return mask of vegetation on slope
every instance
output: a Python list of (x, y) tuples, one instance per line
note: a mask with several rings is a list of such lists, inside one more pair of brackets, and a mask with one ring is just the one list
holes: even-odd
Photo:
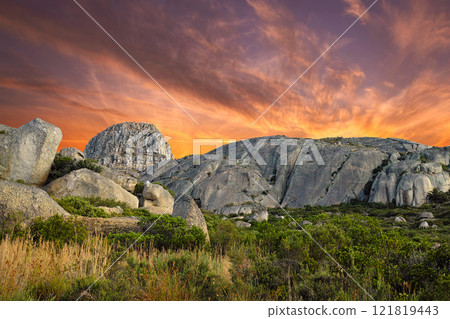
[[(190, 233), (180, 219), (149, 214), (142, 222), (147, 225), (156, 222), (149, 232), (138, 240), (137, 244), (98, 281), (82, 299), (87, 300), (370, 300), (358, 286), (310, 237), (314, 238), (375, 300), (450, 300), (449, 253), (450, 206), (447, 202), (427, 205), (417, 208), (361, 203), (344, 204), (330, 207), (307, 207), (287, 210), (273, 209), (267, 222), (253, 222), (250, 228), (237, 228), (234, 220), (223, 220), (221, 216), (205, 213), (211, 243), (195, 239), (195, 231)], [(6, 283), (3, 275), (1, 279), (0, 298), (10, 300), (72, 300), (93, 283), (102, 271), (120, 256), (126, 246), (138, 239), (138, 234), (112, 234), (105, 238), (87, 236), (82, 240), (45, 237), (46, 230), (55, 229), (48, 225), (40, 233), (21, 230), (15, 237), (5, 236), (0, 244), (0, 272), (14, 278)], [(418, 216), (425, 211), (432, 212), (436, 219), (428, 222), (435, 228), (420, 229)], [(407, 222), (394, 223), (395, 216), (403, 216)], [(62, 223), (55, 218), (46, 223)], [(303, 224), (304, 219), (312, 223)]]

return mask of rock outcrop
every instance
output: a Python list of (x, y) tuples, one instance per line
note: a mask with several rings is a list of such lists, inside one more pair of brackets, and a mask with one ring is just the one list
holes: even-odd
[[(445, 149), (434, 148), (428, 149), (418, 154), (411, 153), (403, 160), (390, 161), (383, 170), (375, 177), (369, 200), (370, 202), (393, 203), (417, 207), (422, 205), (426, 202), (427, 194), (435, 188), (445, 192), (450, 188), (450, 174), (443, 170), (443, 165), (448, 165), (448, 156), (450, 150)], [(441, 161), (443, 162), (434, 162), (434, 160)]]
[(71, 216), (44, 191), (36, 187), (9, 181), (4, 181), (0, 180), (0, 218), (4, 218), (20, 212), (24, 215), (16, 217), (23, 219), (23, 224), (28, 224), (30, 221), (39, 217), (46, 219), (56, 214), (68, 217)]
[(62, 137), (62, 133), (59, 128), (38, 118), (16, 129), (4, 125), (0, 125), (0, 178), (11, 180), (23, 180), (26, 184), (43, 185), (47, 178), (58, 147)]
[(170, 192), (165, 189), (160, 185), (146, 182), (142, 194), (141, 204), (140, 206), (151, 211), (152, 213), (163, 214), (172, 214), (173, 207), (174, 203), (174, 199)]
[(180, 217), (186, 220), (187, 225), (191, 227), (196, 226), (200, 228), (206, 235), (209, 242), (209, 236), (207, 227), (205, 219), (201, 211), (197, 205), (192, 197), (184, 195), (176, 201), (173, 208), (173, 212), (172, 217)]
[(106, 166), (100, 165), (102, 168), (100, 175), (109, 179), (119, 185), (126, 190), (130, 192), (133, 192), (138, 181), (135, 177), (122, 173), (121, 172), (114, 169)]
[[(289, 138), (282, 136), (257, 138), (226, 145), (201, 156), (200, 163), (194, 163), (193, 155), (178, 160), (178, 164), (154, 179), (162, 183), (179, 194), (186, 192), (196, 200), (203, 209), (226, 215), (236, 215), (251, 214), (254, 207), (301, 207), (307, 205), (320, 205), (325, 206), (359, 200), (406, 205), (419, 206), (425, 203), (428, 192), (435, 188), (446, 192), (450, 187), (450, 174), (442, 168), (450, 163), (450, 147), (438, 148), (399, 139), (365, 138), (328, 138), (314, 141), (325, 165), (319, 165), (310, 151), (312, 161), (300, 162), (305, 139)], [(257, 146), (261, 161), (254, 158), (248, 150), (247, 144)], [(279, 141), (286, 143), (287, 156), (283, 160)], [(218, 153), (224, 156), (214, 159), (207, 157)], [(234, 151), (236, 155), (234, 164), (231, 155)], [(278, 139), (278, 145), (272, 143), (273, 139)]]
[(68, 196), (89, 197), (99, 197), (107, 199), (111, 199), (124, 202), (132, 208), (138, 208), (139, 201), (137, 197), (125, 190), (119, 185), (95, 172), (87, 169), (81, 169), (72, 172), (62, 177), (57, 179), (44, 187), (45, 190), (51, 195), (60, 198)]
[(126, 122), (111, 126), (98, 134), (90, 140), (84, 152), (87, 158), (97, 159), (100, 164), (107, 166), (129, 173), (147, 174), (152, 177), (167, 162), (174, 158), (170, 147), (158, 129), (153, 124), (143, 123)]

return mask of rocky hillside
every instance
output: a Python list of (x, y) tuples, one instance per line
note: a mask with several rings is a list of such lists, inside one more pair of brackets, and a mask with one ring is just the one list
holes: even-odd
[[(275, 207), (279, 204), (284, 207), (302, 207), (306, 205), (320, 205), (325, 206), (357, 200), (382, 203), (393, 202), (399, 205), (419, 206), (425, 203), (427, 194), (435, 188), (446, 192), (450, 187), (450, 175), (447, 167), (450, 159), (450, 147), (441, 148), (428, 146), (400, 139), (362, 138), (328, 138), (314, 141), (325, 163), (322, 167), (314, 161), (296, 165), (304, 140), (279, 136), (264, 139), (258, 153), (268, 165), (260, 165), (250, 156), (244, 143), (240, 142), (222, 147), (224, 157), (220, 160), (202, 159), (199, 165), (194, 165), (192, 156), (180, 159), (175, 167), (170, 168), (156, 179), (179, 194), (186, 192), (195, 198), (203, 209), (224, 214), (246, 214), (262, 207)], [(270, 138), (281, 138), (297, 144), (287, 146), (287, 165), (280, 165), (280, 145), (271, 145)], [(228, 156), (230, 148), (236, 148), (237, 165), (230, 165)], [(255, 146), (262, 138), (248, 140)]]
[[(202, 156), (199, 163), (194, 163), (193, 155), (175, 161), (169, 145), (157, 128), (153, 124), (125, 122), (111, 126), (90, 140), (84, 153), (74, 149), (65, 149), (61, 151), (59, 162), (68, 156), (72, 169), (59, 175), (59, 180), (53, 182), (52, 192), (60, 191), (63, 196), (84, 196), (117, 197), (120, 192), (102, 192), (109, 183), (133, 198), (131, 207), (137, 207), (138, 195), (140, 207), (150, 207), (154, 210), (172, 211), (173, 201), (167, 191), (157, 193), (166, 193), (168, 200), (161, 204), (163, 196), (155, 196), (156, 192), (144, 191), (131, 195), (137, 185), (138, 179), (142, 182), (159, 182), (177, 195), (191, 195), (202, 209), (225, 215), (242, 215), (253, 214), (254, 218), (267, 219), (267, 208), (280, 206), (289, 208), (318, 205), (323, 206), (349, 202), (353, 200), (415, 206), (420, 206), (426, 202), (428, 193), (435, 189), (445, 192), (450, 189), (450, 147), (438, 148), (400, 139), (362, 138), (327, 138), (313, 141), (324, 163), (313, 161), (300, 163), (299, 158), (303, 158), (306, 140), (281, 136), (255, 138), (227, 145)], [(0, 179), (11, 180), (40, 185), (44, 185), (61, 138), (61, 131), (56, 127), (37, 118), (17, 129), (0, 126)], [(104, 165), (98, 170), (100, 174), (85, 169), (83, 177), (79, 171), (68, 174), (74, 169), (89, 168), (91, 158)], [(257, 146), (259, 156), (250, 156), (249, 145)], [(221, 153), (221, 157), (213, 159), (208, 155)], [(280, 145), (280, 140), (285, 144), (286, 153)], [(145, 183), (147, 190), (155, 186)], [(80, 163), (75, 165), (70, 158)]]
[(152, 124), (145, 123), (123, 122), (109, 127), (92, 138), (89, 142), (84, 151), (87, 158), (98, 160), (99, 163), (116, 169), (129, 172), (148, 173), (150, 175), (158, 170), (158, 164), (174, 159), (170, 146), (166, 141), (160, 131)]

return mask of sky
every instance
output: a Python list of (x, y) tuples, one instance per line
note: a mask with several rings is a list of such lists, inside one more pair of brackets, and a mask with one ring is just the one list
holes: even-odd
[[(119, 0), (77, 1), (116, 41), (118, 45), (72, 0), (21, 1), (0, 1), (0, 122), (16, 128), (37, 117), (62, 128), (64, 138), (59, 148), (72, 146), (82, 150), (93, 136), (113, 124), (128, 121), (153, 123), (167, 137), (176, 158), (192, 154), (192, 138), (244, 139), (258, 136), (281, 135), (306, 138), (375, 136), (403, 138), (430, 145), (450, 146), (450, 2), (446, 0), (380, 0), (354, 25), (271, 107), (267, 109), (375, 0), (247, 0), (223, 1), (201, 0)], [(145, 72), (120, 48), (119, 44), (141, 65)]]

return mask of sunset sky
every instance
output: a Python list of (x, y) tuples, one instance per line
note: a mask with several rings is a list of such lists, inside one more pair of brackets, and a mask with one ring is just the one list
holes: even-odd
[(151, 75), (179, 102), (196, 121), (198, 125), (165, 94), (74, 2), (69, 0), (25, 1), (0, 1), (0, 123), (17, 127), (37, 117), (61, 127), (64, 137), (60, 147), (73, 146), (83, 150), (89, 139), (112, 124), (129, 121), (154, 123), (164, 135), (172, 136), (170, 143), (176, 158), (192, 153), (192, 138), (214, 138), (237, 139), (280, 134), (295, 137), (364, 136), (397, 137), (437, 146), (450, 145), (450, 0), (380, 0), (258, 121), (252, 125), (262, 112), (329, 47), (374, 0), (292, 0), (278, 1), (258, 0), (214, 1), (210, 0), (78, 1), (142, 66)]

